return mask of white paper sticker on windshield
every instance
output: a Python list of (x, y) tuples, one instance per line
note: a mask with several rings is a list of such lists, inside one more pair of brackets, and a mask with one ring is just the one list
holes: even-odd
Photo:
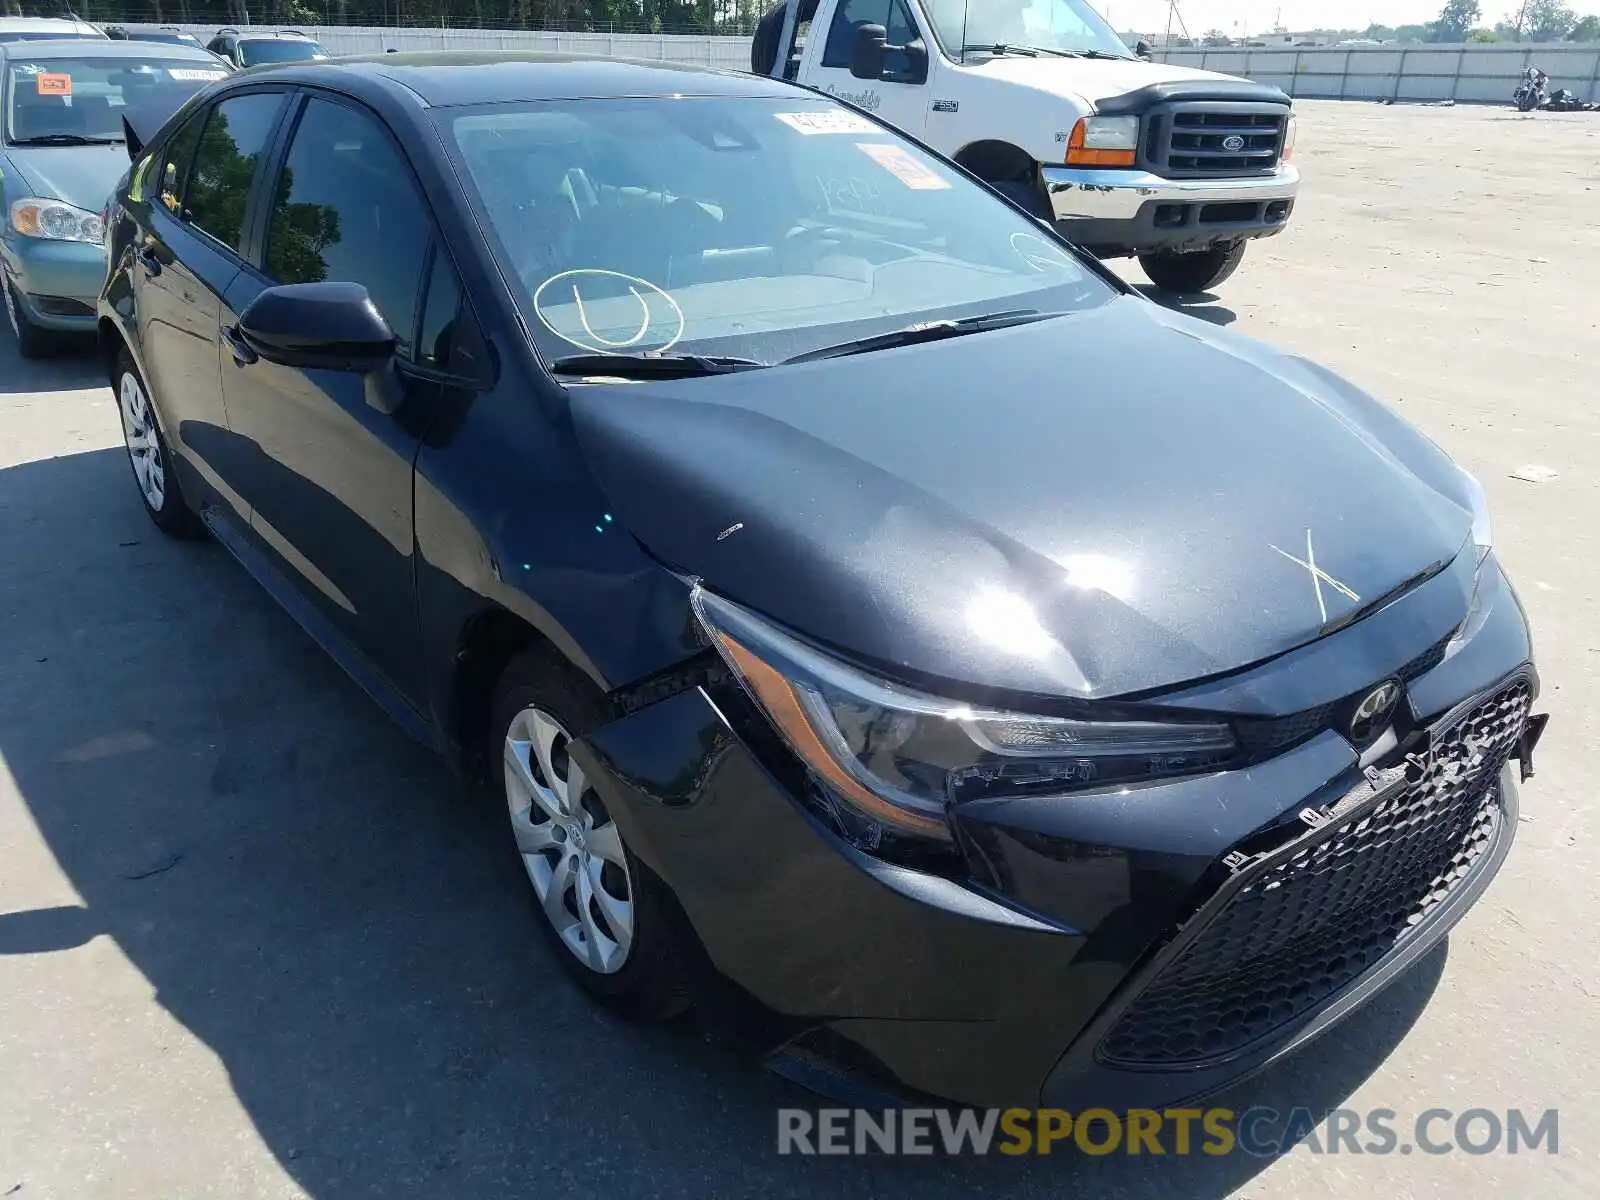
[(168, 76), (176, 81), (212, 81), (226, 77), (226, 71), (200, 68), (196, 69), (182, 68), (168, 68)]
[(868, 134), (881, 132), (878, 127), (860, 115), (842, 109), (832, 110), (817, 110), (802, 112), (776, 113), (776, 117), (803, 135), (830, 134)]
[(903, 147), (889, 143), (857, 143), (857, 149), (876, 162), (908, 188), (916, 190), (942, 190), (951, 187), (949, 182), (918, 160)]

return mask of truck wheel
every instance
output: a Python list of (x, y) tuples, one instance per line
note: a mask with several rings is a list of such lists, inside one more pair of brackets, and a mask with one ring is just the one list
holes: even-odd
[(1148, 254), (1139, 256), (1139, 263), (1153, 283), (1161, 290), (1181, 294), (1207, 292), (1223, 283), (1235, 273), (1243, 259), (1247, 243), (1241, 241), (1201, 252)]
[(1010, 180), (990, 183), (994, 189), (1023, 208), (1033, 216), (1043, 220), (1051, 220), (1053, 216), (1050, 206), (1037, 184), (1031, 181)]
[[(766, 10), (759, 21), (752, 41), (751, 54), (751, 69), (754, 74), (770, 76), (776, 61), (786, 7), (785, 3), (780, 2), (772, 5)], [(814, 19), (818, 5), (818, 0), (801, 0), (797, 20), (797, 33), (799, 25)]]

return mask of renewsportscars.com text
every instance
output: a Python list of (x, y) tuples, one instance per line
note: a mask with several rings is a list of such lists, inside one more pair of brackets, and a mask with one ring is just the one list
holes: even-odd
[(1053, 1109), (782, 1109), (777, 1114), (778, 1153), (786, 1155), (851, 1155), (856, 1154), (953, 1155), (1081, 1153), (1091, 1155), (1248, 1155), (1271, 1158), (1298, 1147), (1317, 1154), (1404, 1155), (1559, 1153), (1559, 1111), (1430, 1108), (1403, 1120), (1394, 1109), (1336, 1109), (1316, 1118), (1310, 1109), (1255, 1107), (1241, 1111), (1222, 1108), (1137, 1109), (1120, 1115), (1103, 1108), (1075, 1113)]

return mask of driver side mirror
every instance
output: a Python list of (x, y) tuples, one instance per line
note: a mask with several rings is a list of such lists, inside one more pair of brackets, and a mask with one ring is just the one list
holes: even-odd
[(865, 24), (856, 29), (850, 57), (850, 72), (856, 79), (875, 80), (881, 78), (885, 67), (887, 31), (883, 25)]
[(365, 288), (355, 283), (321, 282), (271, 287), (261, 292), (245, 309), (238, 321), (238, 332), (246, 346), (263, 360), (292, 368), (330, 370), (370, 374), (387, 366), (393, 359), (397, 340), (388, 322), (372, 302)]
[(1138, 58), (1146, 60), (1152, 59), (1153, 55), (1153, 48), (1147, 41), (1139, 40), (1135, 48), (1135, 53)]

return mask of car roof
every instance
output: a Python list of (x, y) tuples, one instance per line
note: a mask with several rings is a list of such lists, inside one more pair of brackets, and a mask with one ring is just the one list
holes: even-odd
[(58, 30), (69, 36), (76, 32), (81, 36), (98, 39), (104, 37), (103, 33), (87, 21), (70, 17), (48, 18), (26, 17), (0, 17), (0, 32), (52, 32)]
[(200, 48), (181, 44), (163, 44), (95, 38), (53, 38), (13, 43), (0, 43), (0, 54), (36, 61), (90, 57), (101, 59), (112, 58), (147, 59), (157, 57), (164, 59), (186, 59), (218, 65), (216, 56)]
[(312, 36), (303, 32), (291, 30), (265, 30), (247, 29), (242, 31), (238, 30), (227, 30), (239, 41), (266, 40), (277, 40), (281, 39), (310, 41), (315, 40)]
[(354, 75), (390, 87), (397, 85), (431, 108), (524, 100), (699, 96), (810, 98), (794, 86), (767, 77), (656, 60), (634, 60), (585, 55), (485, 51), (393, 53), (353, 56), (250, 71), (253, 81), (275, 75), (299, 81), (329, 81)]

